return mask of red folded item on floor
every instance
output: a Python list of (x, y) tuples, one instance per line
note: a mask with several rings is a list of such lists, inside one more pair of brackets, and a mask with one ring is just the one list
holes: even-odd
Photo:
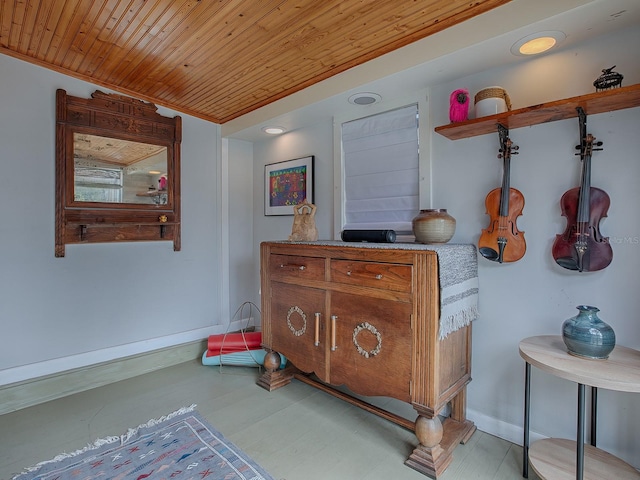
[(259, 349), (261, 344), (261, 332), (248, 332), (242, 333), (239, 332), (235, 333), (212, 335), (208, 336), (207, 357), (217, 355), (237, 352), (241, 351)]

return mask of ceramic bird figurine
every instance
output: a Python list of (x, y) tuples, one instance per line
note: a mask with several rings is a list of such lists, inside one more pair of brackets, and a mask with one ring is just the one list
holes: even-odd
[(450, 109), (449, 114), (451, 122), (460, 122), (468, 120), (469, 102), (469, 92), (464, 89), (457, 89), (450, 94)]

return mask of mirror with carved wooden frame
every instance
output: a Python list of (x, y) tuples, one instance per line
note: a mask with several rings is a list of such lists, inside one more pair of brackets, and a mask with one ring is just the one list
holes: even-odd
[(55, 257), (65, 257), (65, 244), (143, 241), (173, 241), (174, 251), (180, 251), (180, 163), (181, 117), (166, 117), (159, 114), (154, 104), (123, 96), (95, 91), (89, 99), (67, 95), (65, 90), (59, 89), (56, 93), (56, 218)]

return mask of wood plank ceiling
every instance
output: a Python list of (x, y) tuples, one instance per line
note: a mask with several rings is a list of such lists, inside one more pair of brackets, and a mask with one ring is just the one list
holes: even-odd
[(0, 0), (0, 52), (187, 114), (221, 124), (346, 70), (506, 3), (511, 0), (91, 0)]

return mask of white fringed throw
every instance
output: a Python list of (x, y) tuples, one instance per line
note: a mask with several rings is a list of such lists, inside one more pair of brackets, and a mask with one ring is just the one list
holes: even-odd
[(439, 339), (444, 339), (451, 333), (470, 324), (478, 315), (478, 275), (477, 254), (475, 245), (452, 245), (434, 246), (430, 245), (426, 248), (433, 250), (437, 253), (439, 265), (440, 299), (440, 314)]

